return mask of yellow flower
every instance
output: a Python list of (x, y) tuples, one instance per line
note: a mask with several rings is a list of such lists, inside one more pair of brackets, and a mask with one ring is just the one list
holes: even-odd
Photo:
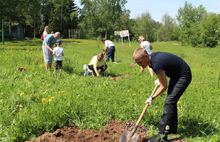
[(53, 96), (49, 96), (46, 98), (42, 98), (41, 102), (44, 104), (49, 103), (55, 98)]
[(46, 98), (42, 98), (41, 102), (44, 104), (47, 103), (47, 99)]
[(23, 96), (24, 94), (24, 92), (22, 92), (18, 95)]
[(49, 96), (48, 99), (48, 103), (50, 103), (54, 98), (55, 97)]

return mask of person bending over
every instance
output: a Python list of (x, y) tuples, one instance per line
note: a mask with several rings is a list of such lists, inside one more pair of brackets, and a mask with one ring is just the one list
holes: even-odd
[[(159, 130), (158, 134), (150, 139), (149, 138), (149, 142), (156, 141), (169, 141), (166, 137), (170, 134), (176, 134), (177, 132), (178, 121), (177, 104), (178, 101), (190, 83), (192, 78), (191, 71), (189, 66), (184, 60), (177, 56), (173, 54), (162, 52), (155, 52), (153, 53), (149, 56), (146, 51), (146, 50), (142, 48), (139, 48), (135, 50), (133, 54), (133, 58), (136, 63), (143, 68), (150, 66), (156, 74), (158, 79), (159, 85), (160, 83), (159, 87), (153, 96), (148, 98), (146, 102), (150, 105), (151, 105), (152, 101), (160, 95), (167, 89), (167, 96), (164, 105), (163, 110), (163, 114), (160, 121), (159, 126)], [(167, 77), (170, 78), (169, 82), (169, 86), (168, 84)]]

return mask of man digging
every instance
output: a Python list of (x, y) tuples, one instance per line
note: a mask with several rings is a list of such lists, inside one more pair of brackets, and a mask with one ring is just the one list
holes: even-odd
[[(139, 48), (135, 50), (133, 54), (133, 58), (136, 63), (143, 68), (150, 66), (156, 74), (156, 75), (158, 79), (157, 83), (161, 84), (153, 96), (149, 97), (146, 102), (150, 105), (152, 104), (153, 100), (163, 93), (166, 89), (168, 89), (167, 94), (168, 94), (166, 98), (163, 110), (163, 114), (160, 121), (158, 134), (148, 140), (148, 142), (169, 142), (168, 138), (166, 137), (170, 134), (176, 134), (177, 132), (178, 118), (177, 107), (177, 103), (179, 99), (182, 95), (190, 83), (192, 78), (191, 71), (189, 66), (184, 60), (177, 56), (173, 54), (162, 52), (155, 52), (153, 53), (149, 56), (146, 51), (142, 48)], [(169, 85), (168, 85), (166, 76), (170, 78)]]

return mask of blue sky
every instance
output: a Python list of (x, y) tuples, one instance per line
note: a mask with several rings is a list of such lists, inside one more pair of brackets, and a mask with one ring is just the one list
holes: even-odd
[[(125, 5), (126, 9), (129, 9), (131, 18), (135, 18), (141, 15), (142, 13), (149, 12), (152, 18), (157, 21), (161, 21), (164, 14), (167, 14), (174, 18), (176, 17), (177, 13), (179, 8), (184, 6), (185, 0), (127, 0), (127, 4)], [(191, 3), (192, 5), (196, 7), (200, 5), (203, 5), (208, 12), (214, 12), (219, 14), (220, 12), (220, 1), (218, 0), (188, 0), (187, 2)], [(75, 0), (76, 4), (79, 5), (79, 1), (81, 0)]]

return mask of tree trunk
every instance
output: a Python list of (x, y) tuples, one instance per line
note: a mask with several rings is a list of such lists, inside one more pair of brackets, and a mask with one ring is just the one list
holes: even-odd
[(36, 26), (35, 28), (36, 23), (34, 21), (34, 34), (33, 36), (35, 39), (36, 35)]
[(12, 36), (11, 25), (11, 20), (9, 23), (9, 40), (12, 40)]
[(105, 39), (107, 39), (107, 30), (105, 33)]

